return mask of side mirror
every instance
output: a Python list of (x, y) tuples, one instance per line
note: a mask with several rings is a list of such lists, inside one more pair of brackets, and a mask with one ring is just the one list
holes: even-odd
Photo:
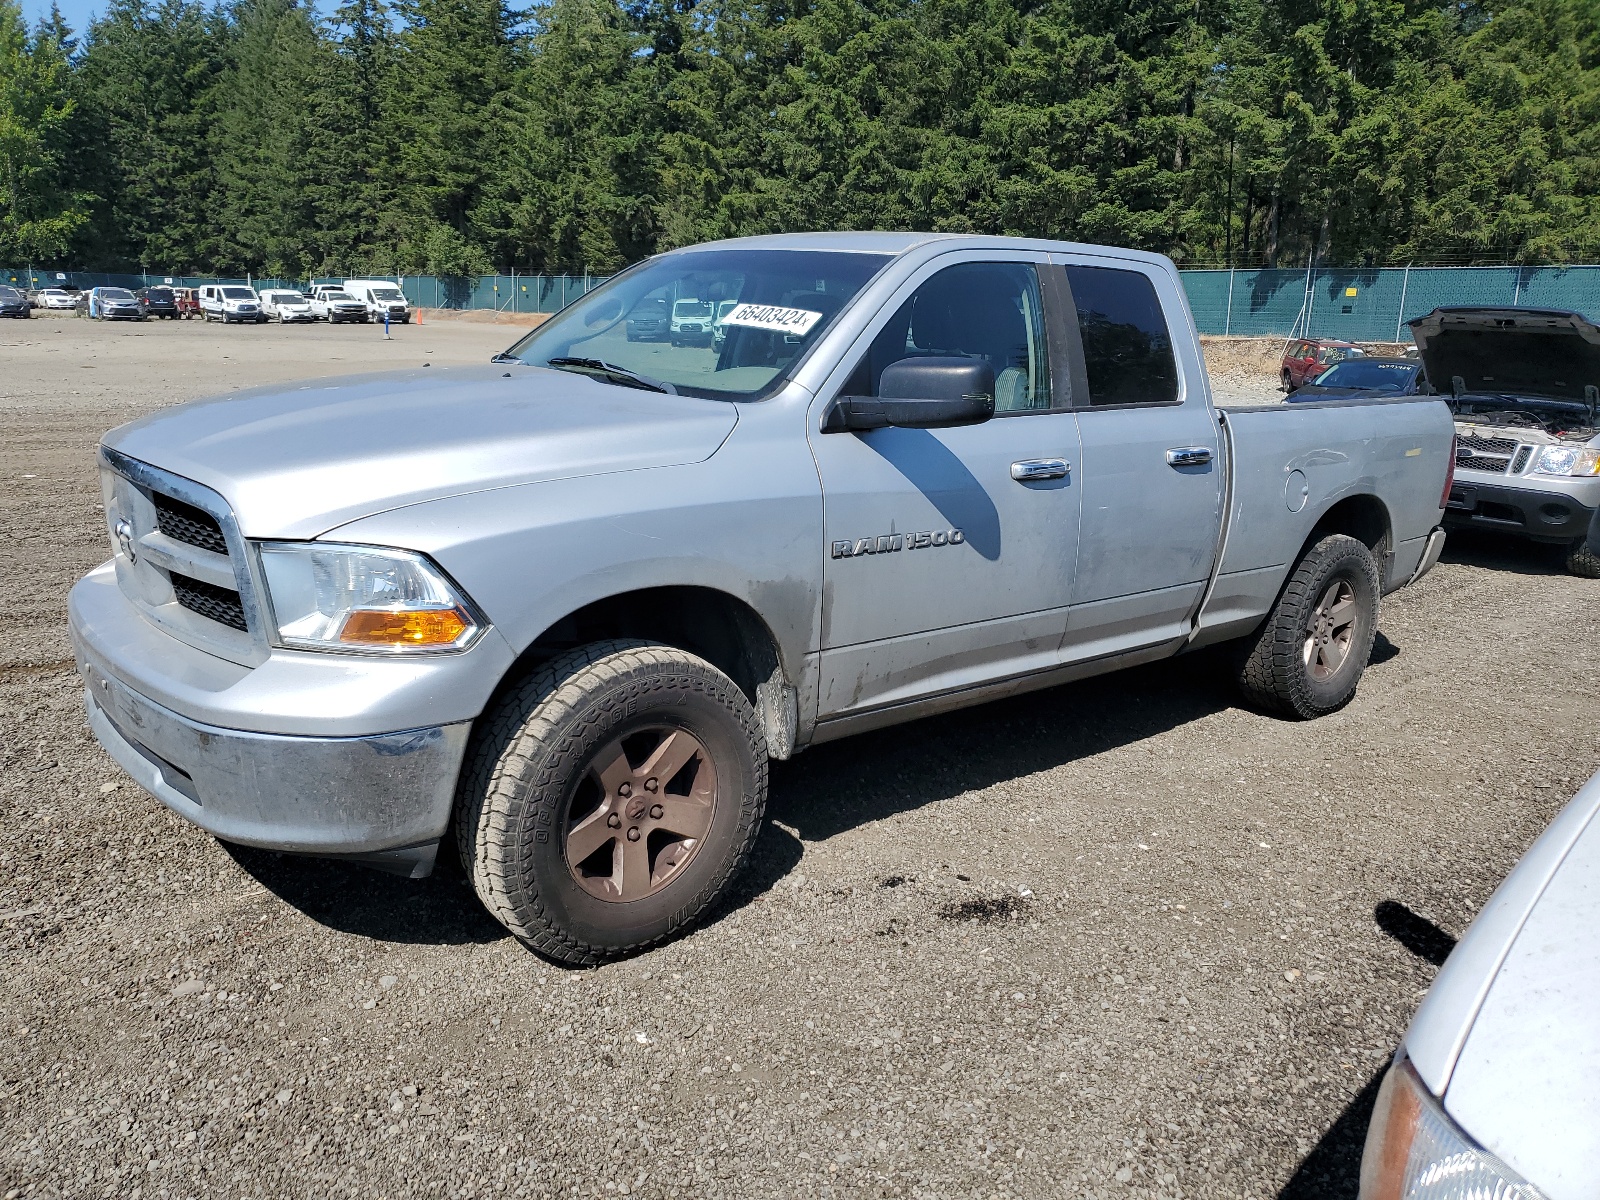
[(836, 400), (823, 425), (824, 433), (861, 431), (887, 427), (940, 428), (979, 424), (994, 416), (995, 374), (986, 360), (963, 357), (905, 358), (886, 367), (881, 376), (878, 397), (842, 396)]

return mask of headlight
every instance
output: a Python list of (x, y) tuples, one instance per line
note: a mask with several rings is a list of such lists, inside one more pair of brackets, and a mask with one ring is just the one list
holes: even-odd
[(1365, 1146), (1360, 1175), (1360, 1200), (1469, 1200), (1476, 1197), (1493, 1197), (1497, 1200), (1544, 1200), (1541, 1193), (1476, 1144), (1452, 1121), (1420, 1081), (1408, 1061), (1403, 1058), (1390, 1069), (1379, 1090)]
[(1554, 445), (1545, 447), (1539, 452), (1535, 467), (1536, 473), (1560, 476), (1593, 476), (1600, 472), (1600, 450), (1577, 446)]
[(363, 546), (313, 543), (261, 543), (259, 549), (279, 645), (296, 648), (405, 654), (461, 650), (473, 642), (486, 623), (440, 570), (425, 557), (410, 552)]

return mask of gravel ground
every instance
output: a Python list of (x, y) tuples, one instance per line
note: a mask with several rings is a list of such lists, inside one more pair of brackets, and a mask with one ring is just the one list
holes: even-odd
[(0, 893), (0, 1197), (379, 1196), (1349, 1196), (1374, 1083), (1442, 956), (1516, 859), (1600, 760), (1591, 718), (1600, 658), (1595, 583), (1565, 576), (1555, 555), (1525, 546), (1459, 541), (1425, 583), (1384, 602), (1377, 658), (1352, 706), (1311, 725), (1268, 720), (1239, 708), (1212, 655), (1159, 665), (819, 748), (775, 769), (771, 815), (747, 881), (709, 924), (666, 948), (601, 970), (562, 971), (530, 955), (489, 920), (455, 870), (413, 883), (346, 867), (225, 848), (136, 790), (87, 735), (63, 621), (69, 583), (107, 553), (91, 461), (99, 432), (141, 412), (205, 392), (373, 366), (479, 361), (516, 332), (466, 324), (376, 330), (93, 325), (64, 318), (0, 327), (0, 410)]

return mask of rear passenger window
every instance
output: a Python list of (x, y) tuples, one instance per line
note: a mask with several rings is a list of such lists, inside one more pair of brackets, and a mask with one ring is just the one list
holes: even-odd
[(1091, 406), (1170, 403), (1178, 398), (1178, 380), (1171, 339), (1153, 284), (1143, 273), (1112, 268), (1069, 266), (1065, 269), (1076, 308), (1088, 382)]

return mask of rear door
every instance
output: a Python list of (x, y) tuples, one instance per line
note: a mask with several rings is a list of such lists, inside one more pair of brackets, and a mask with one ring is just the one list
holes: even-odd
[[(1066, 625), (1078, 531), (1077, 421), (1068, 404), (1060, 334), (1052, 335), (1046, 307), (1052, 279), (1043, 253), (966, 251), (940, 256), (908, 279), (862, 335), (813, 405), (810, 436), (824, 495), (824, 581), (820, 715), (826, 718), (889, 706), (1055, 665)], [(875, 395), (884, 367), (907, 357), (951, 355), (985, 358), (996, 371), (996, 416), (981, 425), (942, 429), (887, 428), (857, 433), (820, 433), (821, 420), (836, 395)]]
[(1069, 661), (1120, 653), (1184, 636), (1217, 554), (1223, 496), (1220, 430), (1211, 411), (1198, 347), (1173, 273), (1143, 261), (1061, 255), (1071, 306), (1073, 384), (1082, 449), (1077, 478), (1082, 503), (1077, 569), (1065, 648)]

